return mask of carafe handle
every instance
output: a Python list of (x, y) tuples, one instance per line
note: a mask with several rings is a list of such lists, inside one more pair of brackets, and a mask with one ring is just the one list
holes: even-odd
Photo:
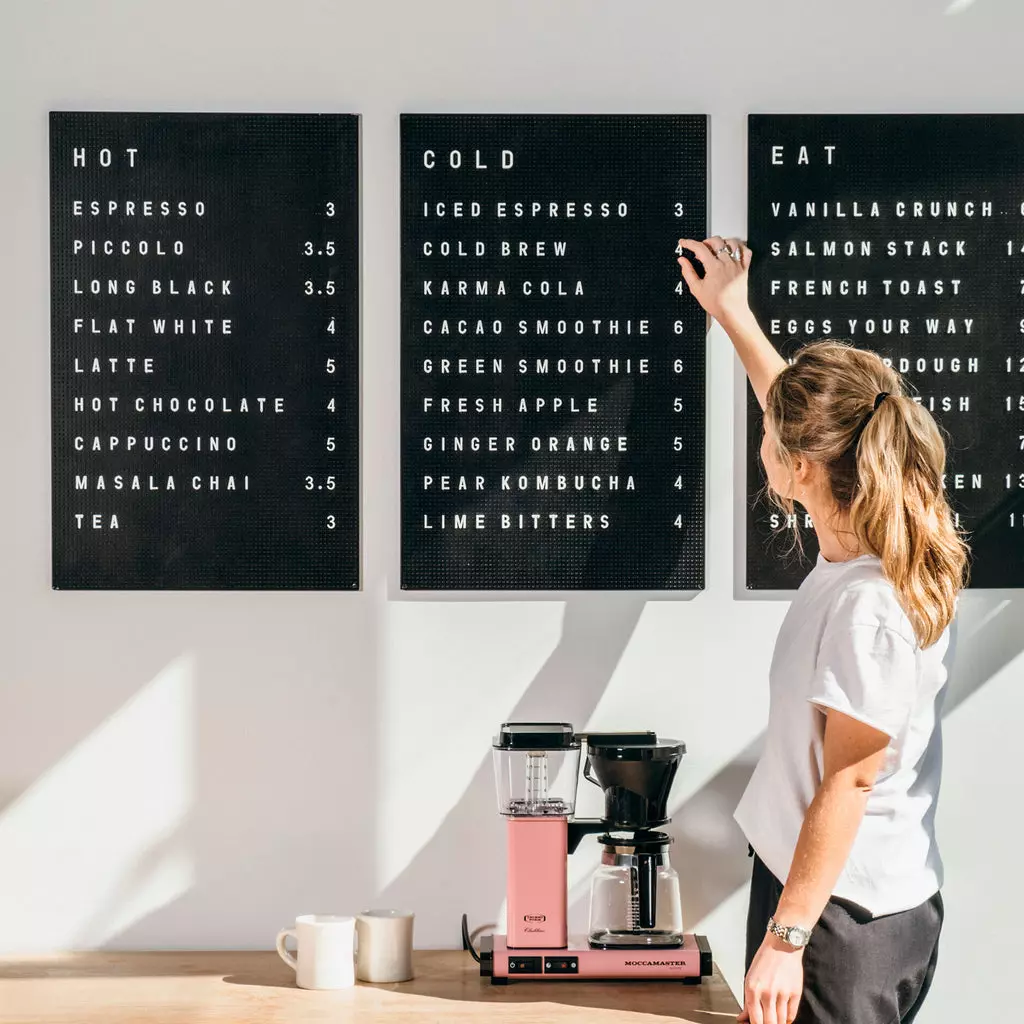
[(638, 906), (639, 926), (644, 929), (653, 929), (656, 923), (657, 899), (657, 866), (655, 856), (649, 853), (638, 853), (637, 858), (637, 866)]

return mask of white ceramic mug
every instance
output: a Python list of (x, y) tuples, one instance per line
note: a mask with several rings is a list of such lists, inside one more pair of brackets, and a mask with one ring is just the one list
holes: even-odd
[[(295, 928), (284, 929), (277, 936), (276, 948), (282, 959), (296, 971), (296, 983), (302, 989), (339, 989), (354, 986), (354, 939), (355, 919), (350, 916), (320, 915), (304, 915), (296, 918)], [(297, 947), (295, 957), (288, 951), (285, 944), (288, 937), (293, 937)]]
[(414, 913), (403, 911), (379, 909), (361, 912), (356, 919), (357, 951), (356, 969), (359, 980), (374, 983), (393, 983), (407, 981), (413, 978), (412, 960)]

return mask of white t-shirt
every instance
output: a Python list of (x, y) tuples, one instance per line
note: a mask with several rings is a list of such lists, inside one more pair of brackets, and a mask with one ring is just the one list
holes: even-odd
[(942, 865), (934, 837), (934, 818), (941, 774), (941, 705), (953, 648), (953, 628), (948, 628), (936, 644), (923, 651), (876, 557), (868, 555), (832, 564), (819, 555), (817, 563), (800, 587), (779, 632), (770, 669), (770, 712), (764, 751), (736, 811), (736, 819), (754, 850), (777, 878), (786, 881), (805, 814), (822, 780), (825, 709), (834, 709), (877, 728), (891, 737), (884, 765), (867, 800), (866, 813), (833, 894), (856, 903), (876, 916), (913, 908), (932, 896), (942, 884)]

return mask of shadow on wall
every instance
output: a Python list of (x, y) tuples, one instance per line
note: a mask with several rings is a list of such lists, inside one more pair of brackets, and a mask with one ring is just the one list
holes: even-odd
[[(763, 742), (763, 735), (739, 753), (704, 786), (673, 811), (673, 820), (666, 830), (673, 838), (672, 861), (679, 874), (685, 927), (691, 928), (749, 882), (750, 868), (746, 840), (731, 816), (757, 762)], [(1024, 651), (1024, 599), (1012, 600), (990, 592), (968, 593), (956, 627), (954, 659), (942, 712), (945, 718)], [(577, 913), (590, 894), (584, 889), (575, 895), (572, 910)]]
[(351, 787), (352, 765), (372, 763), (377, 721), (373, 608), (369, 601), (350, 602), (340, 615), (338, 604), (298, 593), (291, 596), (292, 613), (284, 618), (257, 595), (149, 595), (118, 617), (117, 634), (135, 636), (133, 644), (111, 646), (108, 595), (48, 595), (35, 615), (50, 622), (60, 642), (45, 647), (15, 646), (11, 689), (0, 724), (0, 770), (7, 789), (0, 804), (0, 903), (5, 907), (5, 939), (23, 953), (65, 948), (166, 948), (270, 946), (277, 931), (305, 908), (356, 905), (375, 884), (374, 844), (352, 844), (350, 822), (372, 822), (377, 801), (372, 785)]
[[(114, 948), (188, 947), (194, 945), (198, 919), (209, 947), (268, 946), (273, 934), (301, 908), (362, 903), (375, 884), (374, 844), (352, 844), (347, 822), (358, 821), (364, 834), (377, 811), (373, 788), (354, 794), (350, 786), (352, 756), (371, 758), (376, 724), (373, 664), (351, 664), (352, 637), (373, 628), (361, 611), (340, 627), (337, 615), (314, 604), (285, 626), (251, 611), (210, 617), (188, 630), (191, 646), (192, 766), (188, 782), (195, 802), (171, 829), (123, 861), (115, 884), (57, 907), (45, 892), (23, 892), (15, 905), (31, 915), (42, 901), (51, 943), (59, 925), (69, 945)], [(146, 664), (109, 665), (104, 678), (87, 678), (58, 651), (40, 654), (32, 676), (51, 681), (42, 693), (28, 687), (20, 707), (11, 705), (4, 732), (24, 748), (29, 769), (0, 819), (12, 829), (53, 772), (89, 740), (147, 679), (158, 678), (186, 637), (165, 636), (150, 648)], [(426, 892), (433, 908), (450, 908), (452, 945), (457, 944), (459, 914), (490, 915), (501, 899), (505, 852), (502, 830), (491, 827), (496, 811), (489, 751), (476, 769), (462, 797), (410, 864), (380, 895), (385, 904), (422, 904)], [(567, 602), (561, 641), (507, 718), (590, 721), (634, 632), (644, 606), (642, 597), (580, 594)], [(743, 749), (703, 787), (673, 810), (674, 859), (681, 875), (687, 927), (692, 927), (748, 882), (746, 844), (730, 817), (758, 754), (758, 742)], [(956, 660), (944, 711), (948, 715), (1024, 650), (1024, 599), (977, 593), (966, 595), (960, 621)], [(250, 644), (253, 629), (277, 630), (276, 657)], [(296, 679), (290, 651), (302, 649), (304, 664), (318, 666), (319, 675)], [(61, 810), (46, 806), (41, 834), (53, 842)], [(172, 890), (186, 860), (191, 888)], [(167, 716), (151, 715), (154, 734), (168, 733)], [(44, 740), (34, 754), (15, 733)], [(337, 683), (337, 664), (347, 664), (346, 686)], [(67, 693), (61, 715), (54, 719), (51, 708)], [(61, 840), (89, 843), (89, 831)], [(324, 814), (325, 807), (345, 807), (346, 815)], [(114, 778), (132, 766), (113, 764)], [(97, 683), (87, 701), (81, 688)], [(283, 736), (295, 739), (282, 751)]]
[(709, 915), (749, 880), (750, 864), (747, 854), (747, 843), (732, 816), (760, 754), (762, 741), (760, 737), (732, 759), (714, 777), (673, 812), (673, 821), (666, 830), (674, 840), (670, 856), (679, 875), (685, 927), (689, 929)]
[[(503, 829), (492, 827), (497, 811), (492, 761), (489, 747), (459, 801), (446, 816), (434, 834), (400, 875), (381, 892), (380, 903), (391, 906), (415, 906), (423, 903), (423, 893), (432, 892), (434, 905), (450, 907), (452, 944), (458, 944), (460, 914), (489, 914), (501, 899), (506, 855)], [(642, 614), (645, 599), (634, 595), (582, 594), (567, 599), (559, 642), (516, 705), (505, 715), (505, 721), (565, 721), (575, 724), (589, 721), (610, 681)], [(469, 860), (488, 869), (470, 869)]]
[[(32, 620), (48, 622), (50, 643), (13, 642), (5, 645), (5, 678), (0, 684), (0, 902), (4, 909), (3, 951), (28, 952), (75, 945), (102, 903), (117, 896), (120, 877), (130, 866), (134, 853), (180, 828), (188, 810), (191, 749), (193, 665), (173, 629), (161, 629), (149, 644), (121, 644), (118, 639), (142, 629), (147, 613), (138, 608), (114, 615), (109, 594), (38, 595), (33, 591), (10, 608), (11, 640), (21, 640), (32, 633), (21, 625)], [(128, 819), (123, 808), (145, 797), (145, 783), (159, 774), (164, 788)], [(175, 869), (176, 878), (162, 880), (172, 889), (186, 872)], [(115, 840), (113, 831), (123, 824), (123, 837)], [(139, 738), (155, 731), (150, 743)]]
[[(352, 786), (353, 767), (373, 764), (377, 722), (377, 660), (371, 602), (351, 601), (341, 614), (337, 604), (293, 594), (296, 607), (286, 620), (271, 613), (247, 614), (237, 610), (199, 628), (196, 648), (194, 805), (180, 836), (167, 839), (187, 847), (194, 860), (194, 885), (185, 895), (128, 924), (101, 944), (106, 948), (194, 947), (198, 928), (209, 948), (270, 948), (277, 930), (290, 924), (298, 913), (360, 905), (374, 885), (375, 853), (373, 842), (352, 842), (353, 822), (361, 835), (369, 834), (378, 802), (371, 777), (360, 775), (360, 785)], [(140, 879), (162, 852), (150, 850), (137, 864)], [(253, 636), (273, 636), (273, 644), (253, 644)]]
[[(451, 907), (453, 942), (457, 941), (457, 922), (462, 910), (482, 912), (500, 902), (505, 859), (503, 831), (480, 825), (495, 816), (495, 799), (490, 756), (482, 759), (463, 796), (408, 867), (382, 893), (382, 902), (389, 905), (415, 905), (426, 891), (437, 893), (437, 904)], [(748, 882), (750, 867), (746, 843), (731, 815), (755, 766), (763, 740), (762, 736), (734, 756), (709, 782), (674, 810), (670, 832), (674, 840), (673, 857), (680, 874), (684, 911), (688, 928), (703, 919)], [(610, 608), (606, 596), (579, 597), (567, 603), (561, 641), (518, 704), (506, 716), (508, 720), (563, 720), (575, 723), (589, 721), (638, 622), (644, 604), (640, 600)], [(1024, 650), (1024, 601), (1010, 601), (974, 593), (961, 616), (954, 669), (943, 712), (947, 715)], [(491, 870), (458, 871), (466, 859), (458, 851), (471, 851), (474, 862), (492, 865)], [(577, 918), (589, 892), (585, 886), (574, 893), (569, 916)]]

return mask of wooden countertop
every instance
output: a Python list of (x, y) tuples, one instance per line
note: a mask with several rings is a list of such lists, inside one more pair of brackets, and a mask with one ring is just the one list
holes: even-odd
[(416, 978), (408, 983), (376, 986), (360, 984), (349, 990), (318, 992), (297, 989), (293, 973), (274, 952), (87, 953), (34, 959), (0, 959), (0, 1021), (4, 1024), (208, 1024), (301, 1024), (305, 1022), (415, 1024), (481, 1021), (550, 1024), (563, 1021), (590, 1024), (667, 1021), (718, 1024), (733, 1020), (739, 1008), (718, 970), (698, 987), (666, 982), (521, 982), (498, 987), (479, 977), (477, 964), (463, 951), (425, 951), (415, 953)]

